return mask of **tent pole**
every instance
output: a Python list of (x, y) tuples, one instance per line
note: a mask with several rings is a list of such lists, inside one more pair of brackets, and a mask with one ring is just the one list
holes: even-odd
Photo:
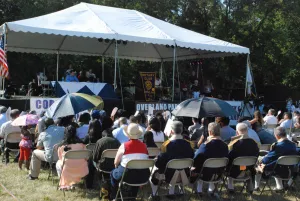
[[(181, 88), (180, 77), (179, 73), (178, 60), (176, 63), (177, 71), (178, 79), (179, 93), (180, 103), (181, 101)], [(176, 58), (177, 60), (177, 57)]]
[(172, 75), (173, 80), (172, 93), (172, 101), (174, 101), (175, 87), (175, 72), (176, 58), (176, 44), (174, 44), (173, 57), (173, 77)]
[(117, 40), (115, 40), (115, 63), (114, 78), (114, 88), (116, 91), (117, 85), (117, 63), (118, 51), (117, 47), (118, 49), (117, 44)]
[(56, 81), (59, 81), (59, 72), (58, 74), (59, 68), (59, 58), (60, 54), (59, 56), (59, 51), (57, 51), (57, 63), (56, 76)]
[(123, 94), (122, 83), (121, 78), (122, 80), (121, 76), (120, 67), (119, 61), (119, 57), (118, 59), (118, 63), (119, 75), (120, 87), (121, 93), (122, 105), (123, 111), (124, 109), (124, 101)]
[(163, 79), (163, 60), (161, 60), (160, 74), (160, 78), (162, 82)]
[(104, 70), (105, 62), (104, 64), (105, 60), (104, 62), (104, 57), (102, 54), (102, 82), (104, 82)]

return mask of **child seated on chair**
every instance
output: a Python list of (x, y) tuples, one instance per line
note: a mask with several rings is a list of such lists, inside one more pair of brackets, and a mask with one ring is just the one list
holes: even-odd
[(23, 169), (22, 168), (22, 165), (25, 160), (25, 166), (28, 171), (29, 169), (29, 160), (31, 152), (32, 146), (32, 142), (30, 133), (27, 126), (22, 126), (21, 129), (21, 137), (22, 139), (19, 144), (20, 150), (19, 160), (18, 162), (19, 166), (19, 170)]

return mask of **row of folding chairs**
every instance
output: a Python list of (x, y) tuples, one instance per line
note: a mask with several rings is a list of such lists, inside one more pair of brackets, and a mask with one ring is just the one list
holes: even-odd
[[(228, 158), (215, 158), (207, 159), (204, 164), (193, 187), (193, 192), (197, 191), (196, 190), (196, 186), (198, 179), (206, 183), (214, 183), (216, 186), (216, 191), (218, 191), (217, 185), (223, 182), (223, 186), (221, 188), (226, 185), (226, 181), (230, 174), (231, 169), (234, 165), (237, 166), (255, 166), (257, 162), (257, 157), (237, 157), (233, 162), (231, 167), (227, 168), (228, 162)], [(193, 165), (193, 159), (175, 159), (168, 162), (166, 169), (172, 169), (180, 171), (187, 168), (190, 170)], [(155, 161), (150, 159), (146, 160), (132, 160), (127, 164), (126, 169), (134, 170), (137, 169), (150, 169), (152, 173), (154, 167)], [(65, 160), (70, 159), (83, 159), (81, 158), (89, 159), (91, 153), (93, 149), (93, 145), (87, 145), (88, 150), (74, 151), (68, 151), (64, 156), (63, 167), (65, 163)], [(275, 175), (275, 168), (278, 166), (294, 166), (299, 164), (300, 160), (300, 156), (281, 156), (278, 160), (273, 171)], [(122, 187), (125, 185), (132, 186), (142, 186), (148, 184), (149, 179), (151, 174), (141, 183), (131, 183), (124, 180), (127, 171), (125, 170), (123, 175), (119, 184), (119, 189), (117, 193), (117, 197), (120, 196), (123, 201)], [(203, 179), (203, 172), (205, 168), (219, 168), (220, 175), (214, 177), (207, 181)], [(100, 161), (104, 161), (107, 158), (114, 159), (117, 153), (117, 149), (106, 149), (102, 154)], [(237, 178), (231, 178), (236, 182), (240, 182), (244, 183), (242, 190), (243, 191), (246, 185), (246, 182), (250, 179), (250, 175), (244, 174), (246, 176)], [(160, 148), (148, 148), (149, 156), (157, 156), (160, 152)], [(103, 174), (110, 174), (112, 170), (102, 170), (95, 166), (98, 171)], [(271, 190), (269, 183), (269, 177), (265, 180), (265, 184), (261, 192), (262, 194), (264, 190), (267, 185)], [(183, 183), (178, 183), (174, 184), (181, 187), (181, 189), (185, 189)], [(270, 145), (260, 148), (266, 150), (264, 151), (270, 150)], [(158, 190), (159, 190), (164, 181), (159, 181)], [(284, 180), (288, 180), (292, 178), (280, 178)]]

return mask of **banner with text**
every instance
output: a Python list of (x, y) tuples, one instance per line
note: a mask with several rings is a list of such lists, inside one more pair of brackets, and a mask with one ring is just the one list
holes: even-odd
[(140, 74), (143, 86), (145, 98), (145, 101), (153, 101), (155, 98), (155, 81), (156, 73), (154, 72), (140, 72)]
[[(136, 111), (142, 111), (146, 114), (148, 113), (148, 109), (151, 108), (151, 111), (153, 107), (154, 108), (153, 111), (154, 114), (158, 112), (162, 112), (167, 110), (170, 111), (174, 110), (175, 108), (179, 103), (168, 103), (150, 102), (137, 102), (135, 103), (136, 107)], [(225, 101), (229, 104), (236, 110), (238, 114), (239, 114), (242, 108), (242, 101)], [(239, 115), (237, 115), (229, 117), (230, 119), (230, 125), (236, 125)]]
[(30, 110), (34, 110), (39, 114), (43, 111), (48, 109), (55, 101), (59, 99), (60, 98), (44, 98), (40, 97), (42, 98), (30, 98)]

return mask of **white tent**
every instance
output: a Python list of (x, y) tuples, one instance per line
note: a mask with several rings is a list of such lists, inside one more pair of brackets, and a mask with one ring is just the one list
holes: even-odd
[(49, 14), (33, 18), (6, 23), (0, 27), (0, 33), (6, 32), (7, 39), (6, 42), (7, 51), (33, 53), (68, 54), (89, 55), (151, 61), (173, 61), (173, 67), (175, 67), (175, 60), (202, 58), (230, 56), (250, 53), (248, 48), (237, 45), (185, 29), (142, 13), (138, 11), (111, 7), (89, 4), (85, 3), (81, 3), (69, 8)]
[(167, 48), (166, 45), (176, 45), (182, 48), (177, 48), (176, 52), (178, 60), (185, 59), (205, 57), (219, 57), (240, 54), (249, 54), (249, 49), (185, 29), (134, 10), (130, 10), (84, 3), (81, 3), (64, 10), (38, 17), (6, 23), (7, 33), (7, 45), (8, 51), (35, 53), (50, 53), (73, 54), (108, 56), (115, 56), (115, 45), (110, 45), (110, 43), (98, 42), (98, 38), (128, 41), (125, 46), (122, 42), (118, 48), (118, 54), (119, 58), (154, 61), (169, 60), (173, 60), (173, 52), (172, 48)]

